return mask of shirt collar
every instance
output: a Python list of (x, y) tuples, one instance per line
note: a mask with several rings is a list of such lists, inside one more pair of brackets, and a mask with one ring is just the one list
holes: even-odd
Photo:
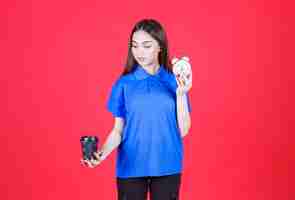
[(154, 74), (153, 75), (148, 73), (143, 67), (137, 64), (135, 66), (134, 74), (136, 78), (136, 79), (141, 80), (149, 77), (153, 77), (160, 78), (163, 74), (165, 71), (164, 67), (162, 66), (164, 65), (160, 65), (160, 66), (157, 72)]

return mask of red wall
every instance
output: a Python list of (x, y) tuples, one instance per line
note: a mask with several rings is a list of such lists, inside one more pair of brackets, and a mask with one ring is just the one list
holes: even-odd
[(112, 115), (106, 110), (106, 103), (112, 84), (123, 69), (127, 52), (127, 44), (130, 31), (135, 22), (143, 18), (154, 18), (160, 21), (166, 29), (170, 43), (171, 56), (190, 56), (193, 68), (194, 78), (192, 91), (190, 92), (192, 108), (192, 127), (189, 134), (184, 140), (185, 156), (181, 195), (181, 200), (272, 200), (292, 200), (290, 177), (291, 166), (295, 150), (291, 145), (291, 127), (292, 115), (287, 113), (295, 110), (290, 104), (295, 97), (291, 92), (292, 75), (294, 64), (294, 29), (290, 25), (294, 16), (292, 6), (282, 2), (262, 1), (209, 0), (172, 2), (156, 1), (96, 1), (92, 0), (68, 1), (16, 1), (5, 2), (1, 7), (0, 58), (1, 74), (1, 129), (0, 148), (2, 156), (0, 175), (1, 191), (0, 195), (2, 200), (103, 199), (116, 199), (115, 164), (115, 151), (96, 169), (81, 168), (79, 161), (81, 156), (79, 137), (84, 134), (94, 134), (104, 141), (113, 125)]

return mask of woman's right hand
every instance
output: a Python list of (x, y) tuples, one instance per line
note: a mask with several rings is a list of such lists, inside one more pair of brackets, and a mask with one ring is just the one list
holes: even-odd
[(93, 168), (94, 168), (100, 164), (102, 160), (101, 158), (102, 154), (102, 151), (97, 151), (99, 152), (94, 152), (94, 154), (96, 158), (97, 159), (85, 160), (82, 158), (80, 161), (81, 165), (86, 167)]

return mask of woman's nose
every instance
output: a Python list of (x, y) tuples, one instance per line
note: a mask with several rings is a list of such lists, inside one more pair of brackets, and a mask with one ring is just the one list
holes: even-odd
[(139, 48), (138, 47), (137, 52), (138, 57), (143, 57), (145, 53), (143, 48)]

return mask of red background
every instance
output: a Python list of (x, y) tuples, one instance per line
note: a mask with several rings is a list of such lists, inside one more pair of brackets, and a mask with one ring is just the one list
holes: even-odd
[(1, 150), (1, 199), (5, 200), (28, 199), (33, 200), (74, 199), (116, 199), (115, 164), (116, 150), (96, 169), (81, 168), (79, 161), (81, 156), (79, 137), (84, 134), (95, 134), (104, 142), (113, 125), (112, 115), (106, 109), (106, 101), (113, 83), (123, 69), (127, 53), (127, 44), (129, 35), (134, 24), (142, 18), (154, 18), (160, 21), (166, 29), (170, 43), (171, 56), (189, 56), (193, 67), (193, 87), (190, 93), (192, 109), (192, 127), (188, 136), (184, 138), (185, 151), (184, 169), (181, 190), (181, 200), (247, 200), (294, 199), (294, 192), (291, 188), (291, 163), (294, 168), (294, 149), (291, 145), (291, 124), (294, 120), (292, 102), (294, 98), (291, 88), (294, 63), (294, 27), (290, 26), (294, 17), (292, 5), (277, 1), (242, 1), (228, 0), (224, 1), (210, 0), (171, 2), (157, 1), (111, 1), (101, 2), (92, 0), (68, 1), (23, 1), (18, 0), (1, 3), (1, 9), (0, 53), (1, 79)]

